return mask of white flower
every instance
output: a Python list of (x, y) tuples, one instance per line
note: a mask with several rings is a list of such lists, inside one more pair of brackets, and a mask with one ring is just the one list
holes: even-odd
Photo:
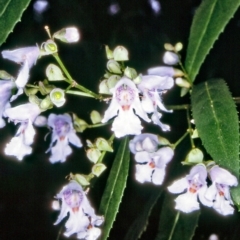
[(151, 134), (141, 134), (134, 137), (134, 139), (130, 141), (129, 145), (131, 152), (135, 154), (135, 159), (139, 164), (136, 165), (136, 171), (135, 176), (137, 181), (141, 183), (147, 182), (151, 182), (157, 185), (161, 185), (163, 181), (165, 176), (165, 172), (166, 164), (171, 161), (174, 154), (173, 150), (169, 147), (163, 147), (158, 150), (158, 143), (159, 143), (157, 135)]
[(136, 114), (146, 121), (151, 122), (147, 115), (143, 110), (139, 99), (138, 90), (135, 85), (129, 78), (123, 77), (118, 82), (111, 90), (112, 94), (113, 92), (112, 100), (109, 107), (106, 111), (103, 119), (102, 120), (103, 123), (107, 122), (108, 120), (117, 115), (118, 115), (114, 120), (112, 126), (112, 131), (114, 131), (116, 137), (122, 137), (130, 134), (137, 135), (141, 133), (142, 128), (141, 123), (138, 117), (134, 114), (133, 109), (134, 109)]
[(53, 89), (50, 93), (50, 98), (52, 102), (55, 106), (59, 107), (63, 106), (66, 100), (65, 98), (65, 94), (63, 90), (59, 88), (57, 88)]
[(183, 212), (188, 213), (199, 209), (199, 204), (197, 200), (198, 197), (200, 201), (200, 202), (205, 205), (210, 207), (212, 206), (212, 202), (206, 199), (204, 196), (206, 192), (207, 188), (206, 177), (207, 179), (207, 171), (205, 165), (201, 164), (197, 164), (199, 165), (195, 165), (190, 171), (190, 174), (183, 178), (174, 182), (171, 186), (168, 187), (168, 190), (172, 193), (179, 193), (183, 192), (187, 189), (187, 192), (180, 195), (175, 199), (176, 204), (175, 209), (179, 210)]
[(215, 165), (215, 166), (211, 168), (209, 172), (212, 182), (212, 184), (208, 189), (205, 195), (205, 196), (208, 200), (213, 201), (213, 208), (218, 212), (223, 215), (226, 215), (233, 214), (234, 210), (234, 208), (229, 204), (233, 204), (230, 194), (229, 190), (229, 186), (237, 186), (238, 182), (236, 177), (231, 174), (231, 173), (224, 169), (219, 167), (220, 166)]
[(154, 124), (159, 125), (162, 129), (164, 131), (168, 131), (171, 129), (168, 125), (161, 123), (159, 119), (161, 118), (162, 114), (157, 111), (157, 108), (166, 112), (170, 112), (165, 107), (162, 102), (160, 95), (165, 90), (170, 89), (173, 85), (173, 78), (166, 76), (165, 77), (153, 75), (145, 75), (147, 76), (142, 76), (142, 80), (138, 85), (139, 90), (143, 93), (142, 104), (143, 109), (148, 113), (153, 113), (152, 116), (152, 120)]
[(74, 27), (67, 27), (69, 28), (64, 28), (55, 33), (54, 32), (53, 38), (56, 38), (62, 41), (67, 43), (71, 43), (79, 41), (80, 37), (80, 35), (78, 29)]
[(15, 86), (14, 82), (10, 80), (0, 80), (0, 128), (3, 128), (5, 125), (5, 121), (1, 118), (4, 116), (4, 112), (6, 109), (11, 107), (9, 101), (10, 97), (12, 93), (12, 90)]
[(72, 150), (69, 145), (69, 142), (77, 147), (81, 147), (82, 145), (81, 141), (80, 140), (76, 134), (72, 124), (72, 120), (70, 116), (68, 114), (58, 115), (54, 114), (50, 114), (48, 118), (48, 124), (52, 129), (52, 135), (50, 147), (47, 151), (47, 152), (51, 150), (51, 155), (50, 159), (49, 159), (51, 163), (60, 162), (58, 161), (63, 162), (65, 161), (67, 156), (71, 154)]
[(17, 94), (12, 97), (11, 101), (15, 100), (19, 95), (23, 93), (23, 89), (25, 86), (28, 80), (29, 76), (29, 72), (31, 68), (36, 62), (40, 54), (39, 48), (35, 46), (31, 46), (33, 47), (25, 47), (10, 51), (8, 50), (2, 51), (2, 55), (4, 59), (5, 58), (20, 64), (20, 63), (24, 65), (22, 67), (15, 82), (17, 86), (18, 90)]
[(6, 145), (5, 152), (7, 155), (11, 155), (15, 156), (19, 159), (17, 160), (22, 160), (25, 155), (31, 154), (32, 150), (33, 149), (29, 146), (33, 143), (34, 134), (35, 136), (35, 131), (32, 125), (35, 119), (40, 113), (41, 111), (37, 105), (32, 103), (28, 103), (26, 104), (20, 105), (16, 107), (6, 109), (4, 113), (6, 117), (9, 117), (9, 120), (13, 121), (15, 124), (20, 123), (20, 126), (16, 134), (8, 144)]
[(54, 223), (55, 225), (61, 222), (67, 215), (69, 212), (69, 217), (65, 225), (67, 231), (63, 234), (68, 237), (76, 232), (78, 239), (96, 240), (101, 234), (101, 229), (95, 227), (101, 225), (104, 219), (96, 215), (87, 198), (85, 193), (80, 185), (74, 181), (71, 181), (68, 185), (63, 188), (57, 196), (58, 199), (61, 199), (62, 204), (60, 213), (56, 222)]
[(161, 185), (163, 181), (165, 176), (165, 172), (166, 164), (171, 161), (172, 158), (174, 154), (173, 150), (169, 147), (162, 147), (164, 148), (160, 148), (157, 152), (149, 153), (145, 151), (141, 152), (136, 152), (135, 157), (136, 162), (141, 163), (136, 165), (136, 175), (135, 173), (136, 180), (142, 183), (147, 182), (151, 182), (157, 185)]
[(179, 62), (179, 58), (177, 54), (173, 52), (169, 51), (166, 51), (164, 54), (163, 58), (163, 62), (166, 64), (170, 65), (174, 65), (178, 63)]

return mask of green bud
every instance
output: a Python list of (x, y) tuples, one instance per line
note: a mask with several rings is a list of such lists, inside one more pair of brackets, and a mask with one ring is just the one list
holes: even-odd
[(178, 52), (182, 50), (183, 46), (184, 45), (180, 42), (179, 42), (174, 46), (176, 47), (174, 47), (176, 52)]
[(181, 88), (180, 96), (182, 97), (186, 95), (189, 91), (189, 88), (183, 88), (185, 87)]
[(102, 119), (102, 118), (99, 112), (95, 110), (94, 110), (90, 113), (90, 117), (93, 124), (100, 123)]
[(87, 138), (86, 142), (88, 147), (90, 148), (94, 148), (94, 144), (89, 140)]
[(194, 139), (195, 138), (199, 138), (198, 132), (196, 128), (195, 130), (194, 128), (192, 136), (190, 137)]
[(99, 177), (106, 168), (106, 166), (104, 164), (100, 163), (96, 164), (92, 167), (92, 172), (95, 176)]
[(87, 156), (88, 158), (91, 162), (96, 163), (100, 157), (101, 156), (101, 152), (96, 148), (91, 148), (87, 150)]
[(118, 62), (117, 62), (113, 60), (109, 60), (107, 63), (107, 68), (110, 72), (118, 74), (121, 74), (122, 73), (121, 68)]
[(97, 138), (96, 143), (95, 141), (96, 146), (100, 151), (104, 151), (113, 152), (113, 150), (111, 146), (108, 141), (103, 138)]
[(184, 164), (195, 164), (202, 163), (203, 161), (203, 156), (204, 158), (202, 151), (200, 149), (196, 148), (195, 148), (191, 150), (188, 154), (185, 161), (181, 163)]
[(52, 90), (50, 94), (50, 98), (52, 102), (55, 106), (59, 107), (63, 106), (66, 100), (65, 98), (65, 94), (63, 90), (59, 88), (56, 88)]
[(42, 55), (47, 55), (55, 53), (58, 51), (56, 43), (52, 40), (47, 40), (46, 42), (42, 44), (42, 49), (43, 47), (44, 52), (42, 52)]
[(107, 72), (104, 74), (104, 78), (108, 79), (109, 78), (113, 75), (112, 74), (108, 72)]
[(74, 174), (73, 176), (73, 173), (71, 177), (74, 181), (75, 180), (82, 186), (86, 186), (90, 185), (90, 183), (86, 175), (80, 174)]
[(174, 46), (168, 43), (165, 43), (164, 46), (165, 50), (170, 51), (174, 51), (175, 47), (174, 49)]
[(76, 114), (72, 114), (73, 119), (73, 123), (74, 129), (78, 132), (83, 132), (87, 127), (88, 129), (88, 125), (87, 122), (82, 119), (78, 118)]
[(121, 77), (118, 75), (112, 75), (107, 81), (107, 83), (109, 90), (114, 87), (115, 87), (115, 86)]
[(79, 41), (80, 37), (80, 35), (78, 29), (74, 27), (67, 27), (69, 28), (64, 28), (60, 30), (53, 34), (53, 38), (55, 38), (61, 40), (62, 42), (69, 43), (73, 43)]
[(113, 59), (113, 52), (109, 49), (108, 45), (105, 45), (105, 48), (107, 59)]
[(158, 135), (158, 137), (159, 145), (163, 145), (163, 146), (167, 145), (171, 145), (172, 144), (168, 141), (169, 140), (163, 137)]
[(180, 77), (178, 77), (178, 79), (177, 77), (175, 81), (176, 85), (178, 85), (179, 87), (190, 88), (191, 86), (191, 84), (186, 80)]
[(39, 106), (41, 102), (41, 98), (40, 100), (36, 95), (30, 95), (29, 98), (29, 102), (32, 103), (37, 104)]
[(124, 71), (124, 75), (127, 77), (131, 79), (135, 79), (137, 77), (137, 73), (135, 69), (134, 68), (126, 67)]
[(47, 81), (44, 80), (43, 82), (41, 81), (39, 81), (39, 90), (42, 95), (46, 95), (50, 93), (54, 88), (55, 90), (55, 86), (53, 85), (49, 85)]
[(174, 77), (183, 77), (184, 76), (184, 72), (179, 69), (174, 68)]
[(26, 87), (25, 86), (24, 91), (27, 96), (34, 95), (36, 95), (37, 91), (38, 93), (38, 88), (30, 88)]
[(139, 84), (142, 80), (142, 75), (141, 74), (139, 75), (134, 79), (133, 78), (133, 82), (136, 84)]
[(129, 60), (128, 56), (128, 52), (126, 48), (122, 46), (118, 46), (114, 49), (113, 54), (113, 59), (116, 61), (125, 61)]
[(102, 81), (101, 80), (99, 87), (99, 93), (104, 94), (111, 94), (108, 87), (107, 83), (107, 79), (106, 79)]
[(12, 80), (15, 78), (12, 76), (4, 70), (0, 70), (0, 79), (7, 80)]
[(49, 64), (47, 68), (46, 69), (46, 75), (49, 81), (60, 81), (65, 79), (65, 78), (62, 73), (61, 69), (57, 66), (53, 64)]
[(41, 110), (45, 111), (52, 108), (53, 106), (52, 102), (49, 96), (48, 96), (42, 100), (39, 106), (41, 109)]

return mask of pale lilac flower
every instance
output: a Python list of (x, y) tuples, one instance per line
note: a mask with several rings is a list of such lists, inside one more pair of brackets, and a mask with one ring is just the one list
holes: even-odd
[(109, 107), (106, 111), (102, 120), (103, 123), (107, 122), (110, 119), (117, 115), (118, 115), (114, 120), (112, 126), (112, 131), (114, 131), (116, 137), (122, 137), (129, 134), (136, 135), (140, 134), (142, 129), (141, 123), (138, 117), (135, 115), (133, 110), (135, 110), (135, 113), (147, 122), (151, 122), (147, 115), (143, 110), (139, 99), (138, 90), (135, 84), (129, 79), (123, 76), (118, 82), (110, 91), (113, 93), (112, 100)]
[(163, 62), (166, 64), (170, 65), (174, 65), (178, 63), (179, 61), (179, 56), (175, 53), (170, 51), (166, 51), (163, 56)]
[(72, 153), (72, 149), (70, 148), (69, 143), (73, 144), (77, 147), (81, 147), (82, 145), (81, 141), (80, 140), (76, 134), (75, 130), (74, 130), (71, 117), (67, 114), (59, 115), (54, 114), (50, 114), (48, 118), (48, 124), (52, 129), (52, 135), (50, 147), (46, 152), (51, 151), (51, 155), (50, 159), (49, 159), (51, 163), (60, 162), (65, 162), (67, 156), (71, 154)]
[(161, 185), (164, 179), (165, 175), (165, 169), (168, 162), (170, 162), (174, 154), (173, 150), (169, 147), (163, 147), (158, 150), (158, 143), (159, 143), (157, 135), (151, 134), (141, 134), (134, 137), (134, 139), (130, 141), (129, 145), (131, 152), (135, 154), (135, 159), (138, 164), (136, 166), (136, 171), (135, 176), (137, 181), (141, 183), (147, 182), (151, 182), (157, 185)]
[(236, 177), (226, 170), (216, 165), (215, 166), (211, 168), (209, 172), (211, 180), (212, 180), (212, 184), (208, 189), (205, 195), (205, 196), (208, 200), (213, 201), (213, 208), (218, 212), (223, 215), (226, 215), (233, 214), (234, 210), (235, 209), (231, 206), (233, 203), (230, 196), (229, 187), (232, 186), (237, 186), (238, 182)]
[(6, 109), (11, 107), (9, 101), (10, 97), (12, 94), (12, 90), (15, 86), (14, 82), (10, 80), (0, 80), (0, 128), (3, 128), (5, 126), (5, 122), (2, 117), (4, 116), (4, 112)]
[(173, 81), (174, 82), (172, 77), (165, 76), (165, 77), (153, 75), (145, 75), (147, 76), (142, 76), (142, 80), (138, 85), (139, 90), (141, 91), (143, 95), (142, 102), (142, 106), (145, 112), (150, 113), (152, 113), (152, 119), (153, 123), (161, 127), (163, 131), (169, 131), (170, 129), (169, 125), (163, 124), (160, 120), (162, 114), (157, 111), (158, 108), (163, 111), (167, 112), (171, 112), (170, 111), (166, 109), (162, 102), (161, 97), (160, 95), (166, 90), (170, 89), (173, 85)]
[(11, 51), (7, 50), (2, 51), (2, 55), (4, 59), (5, 58), (15, 62), (19, 64), (23, 64), (22, 68), (21, 69), (15, 82), (16, 86), (17, 86), (18, 90), (17, 94), (12, 97), (11, 101), (15, 100), (19, 95), (23, 93), (23, 89), (25, 86), (28, 80), (29, 76), (29, 72), (31, 68), (36, 62), (40, 54), (40, 50), (37, 46), (33, 46), (31, 47), (27, 47), (21, 48), (14, 50)]
[(80, 185), (76, 181), (72, 181), (64, 187), (56, 197), (61, 200), (62, 204), (60, 213), (56, 222), (54, 223), (55, 225), (61, 222), (67, 215), (69, 212), (69, 217), (65, 225), (66, 229), (64, 235), (68, 237), (71, 235), (76, 233), (78, 239), (96, 240), (100, 236), (101, 230), (95, 227), (101, 225), (104, 220), (104, 218), (96, 215), (87, 198), (85, 193)]
[(165, 66), (161, 66), (159, 67), (154, 67), (147, 70), (148, 75), (156, 75), (164, 77), (168, 76), (169, 77), (173, 77), (175, 74), (175, 69), (173, 67)]
[(20, 126), (16, 134), (6, 146), (5, 151), (6, 154), (16, 156), (18, 160), (22, 160), (25, 155), (31, 154), (32, 150), (31, 146), (30, 146), (33, 142), (34, 134), (35, 136), (35, 131), (32, 125), (35, 119), (40, 113), (41, 111), (37, 105), (32, 103), (28, 103), (26, 104), (20, 105), (16, 107), (6, 109), (4, 113), (6, 117), (7, 117), (16, 124), (20, 122)]
[(204, 195), (205, 195), (207, 188), (206, 177), (207, 179), (207, 171), (205, 165), (201, 164), (197, 164), (199, 165), (195, 165), (190, 171), (190, 174), (183, 178), (174, 182), (171, 186), (168, 187), (168, 190), (172, 193), (180, 193), (186, 191), (186, 192), (178, 196), (175, 200), (176, 204), (175, 209), (179, 210), (183, 212), (188, 213), (199, 209), (199, 204), (197, 199), (199, 198), (200, 202), (204, 205), (211, 207), (212, 206), (212, 202), (206, 199)]
[(77, 42), (80, 38), (80, 34), (77, 28), (75, 27), (67, 27), (69, 28), (64, 28), (55, 33), (54, 32), (53, 38), (56, 38), (64, 42), (69, 43)]

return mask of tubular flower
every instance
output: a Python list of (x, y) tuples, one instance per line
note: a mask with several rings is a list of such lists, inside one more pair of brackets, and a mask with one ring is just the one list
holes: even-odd
[(173, 150), (169, 147), (163, 147), (158, 150), (158, 139), (156, 135), (152, 134), (142, 134), (137, 136), (132, 140), (130, 141), (129, 145), (131, 152), (135, 154), (135, 159), (138, 164), (136, 166), (136, 171), (135, 176), (137, 181), (141, 183), (147, 182), (151, 182), (157, 185), (161, 185), (164, 179), (165, 175), (165, 169), (168, 162), (170, 162), (174, 154)]
[(152, 115), (152, 119), (153, 123), (161, 127), (163, 131), (168, 131), (171, 129), (168, 125), (161, 123), (159, 119), (161, 118), (162, 114), (157, 111), (157, 107), (161, 110), (166, 112), (170, 112), (170, 111), (166, 109), (162, 102), (160, 95), (162, 94), (164, 90), (170, 89), (173, 85), (173, 81), (174, 82), (172, 77), (164, 76), (165, 77), (153, 75), (145, 75), (147, 76), (142, 76), (142, 80), (138, 85), (139, 90), (141, 91), (143, 95), (142, 102), (142, 106), (144, 110), (148, 113), (153, 113)]
[(65, 225), (67, 231), (63, 234), (68, 237), (76, 232), (78, 239), (95, 240), (100, 236), (101, 230), (97, 226), (101, 225), (104, 220), (104, 218), (96, 215), (87, 198), (85, 193), (80, 185), (76, 181), (71, 181), (68, 185), (64, 186), (60, 193), (56, 197), (61, 200), (62, 204), (60, 213), (57, 220), (54, 224), (55, 225), (61, 222), (67, 215), (69, 212), (69, 217)]
[(25, 47), (10, 51), (8, 50), (2, 51), (2, 55), (4, 59), (5, 58), (15, 62), (23, 64), (22, 68), (21, 69), (15, 82), (16, 86), (17, 86), (18, 90), (17, 94), (12, 97), (11, 101), (15, 100), (19, 95), (23, 93), (23, 89), (25, 86), (28, 80), (29, 76), (29, 72), (31, 68), (36, 62), (40, 54), (40, 50), (37, 46), (34, 46), (30, 47)]
[(31, 154), (32, 150), (33, 149), (29, 146), (33, 143), (34, 134), (35, 136), (35, 131), (32, 124), (41, 111), (37, 105), (32, 103), (28, 103), (26, 104), (20, 105), (16, 107), (6, 109), (4, 113), (6, 117), (9, 117), (9, 120), (13, 121), (15, 124), (20, 123), (20, 126), (16, 134), (6, 146), (5, 151), (6, 154), (15, 156), (19, 159), (17, 160), (22, 160), (25, 155)]
[(49, 159), (51, 163), (59, 162), (65, 162), (67, 156), (71, 154), (72, 153), (72, 149), (70, 148), (69, 143), (73, 144), (77, 147), (81, 147), (82, 145), (81, 141), (80, 140), (76, 134), (72, 124), (72, 120), (70, 116), (68, 114), (58, 115), (54, 114), (50, 114), (48, 118), (48, 124), (52, 129), (52, 135), (50, 147), (47, 151), (47, 152), (51, 150), (52, 155), (51, 155), (50, 159)]
[(234, 210), (234, 208), (230, 205), (234, 203), (232, 202), (229, 190), (229, 186), (237, 186), (238, 182), (236, 177), (226, 170), (216, 165), (215, 166), (211, 168), (209, 172), (211, 180), (212, 180), (212, 184), (208, 189), (205, 195), (205, 196), (208, 200), (213, 201), (213, 208), (218, 212), (223, 215), (226, 215), (233, 214)]
[(109, 107), (106, 111), (103, 119), (102, 120), (103, 123), (107, 122), (108, 120), (117, 115), (118, 115), (114, 120), (112, 126), (112, 130), (118, 138), (129, 134), (136, 135), (140, 134), (142, 129), (141, 123), (138, 117), (134, 114), (133, 109), (134, 109), (136, 114), (146, 121), (151, 122), (147, 115), (143, 110), (139, 99), (138, 90), (135, 85), (129, 78), (123, 77), (118, 82), (111, 90), (112, 94), (113, 92), (112, 100)]
[(5, 121), (1, 118), (4, 116), (4, 112), (6, 109), (11, 107), (9, 101), (11, 94), (12, 90), (15, 86), (14, 82), (13, 82), (10, 80), (0, 80), (0, 128), (3, 128), (5, 125)]
[(200, 201), (200, 202), (205, 205), (209, 207), (213, 206), (212, 205), (212, 202), (205, 198), (205, 194), (207, 189), (207, 185), (206, 181), (207, 175), (207, 171), (205, 165), (201, 164), (199, 164), (195, 166), (190, 170), (190, 174), (183, 178), (174, 182), (172, 185), (168, 187), (168, 190), (172, 193), (179, 193), (183, 192), (187, 189), (187, 192), (178, 196), (175, 200), (176, 204), (175, 209), (179, 210), (183, 212), (188, 213), (199, 209), (199, 204), (197, 200), (198, 197)]

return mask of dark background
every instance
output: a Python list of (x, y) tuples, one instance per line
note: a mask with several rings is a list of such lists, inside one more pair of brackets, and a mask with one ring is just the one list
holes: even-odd
[[(0, 49), (12, 49), (39, 44), (47, 40), (47, 35), (44, 29), (45, 24), (49, 26), (52, 32), (68, 26), (77, 26), (82, 34), (80, 42), (73, 44), (58, 43), (59, 53), (67, 68), (76, 81), (97, 93), (99, 82), (105, 70), (106, 61), (104, 43), (113, 48), (118, 45), (123, 45), (129, 50), (130, 58), (128, 65), (133, 67), (139, 72), (144, 73), (148, 67), (162, 65), (163, 44), (167, 42), (174, 44), (180, 41), (185, 47), (181, 53), (184, 62), (186, 48), (192, 19), (196, 8), (202, 1), (192, 0), (160, 0), (161, 9), (158, 15), (154, 12), (148, 0), (122, 0), (118, 1), (102, 0), (51, 0), (46, 11), (40, 15), (33, 10), (34, 0), (23, 14), (21, 22), (17, 24), (14, 31)], [(70, 172), (88, 174), (92, 166), (85, 156), (85, 148), (74, 149), (73, 153), (65, 163), (52, 165), (48, 160), (50, 154), (44, 154), (49, 145), (49, 138), (44, 142), (44, 136), (48, 133), (48, 129), (42, 128), (37, 129), (32, 155), (26, 156), (22, 162), (4, 155), (4, 149), (6, 144), (16, 132), (16, 127), (11, 123), (0, 131), (0, 240), (11, 239), (46, 239), (53, 240), (57, 238), (61, 225), (52, 226), (59, 212), (51, 210), (51, 204), (54, 197), (67, 182), (65, 178)], [(215, 77), (220, 77), (226, 80), (234, 97), (240, 96), (239, 84), (240, 68), (240, 11), (238, 11), (216, 43), (207, 58), (197, 78), (196, 83)], [(128, 183), (116, 222), (110, 236), (109, 240), (123, 239), (132, 223), (141, 212), (151, 194), (160, 189), (149, 184), (139, 185), (134, 179), (134, 164), (132, 160)], [(212, 232), (218, 234), (221, 240), (238, 239), (239, 215), (236, 211), (234, 216), (224, 217), (202, 206), (200, 221), (193, 240), (207, 239)], [(59, 114), (69, 111), (74, 112), (80, 117), (90, 122), (89, 113), (95, 109), (103, 113), (107, 106), (93, 99), (79, 98), (72, 96), (67, 96), (67, 102), (64, 107), (52, 110)], [(182, 135), (187, 128), (185, 111), (177, 111), (171, 114), (165, 114), (162, 121), (171, 124), (171, 133), (164, 133), (157, 127), (146, 127), (146, 131), (150, 131), (165, 136), (173, 143)], [(182, 175), (182, 171), (188, 172), (188, 167), (181, 167), (180, 163), (186, 155), (190, 145), (187, 139), (176, 151), (176, 155), (167, 170), (166, 186), (174, 179)], [(149, 221), (149, 225), (141, 240), (153, 240), (157, 232), (158, 223), (162, 202), (161, 197), (154, 208)], [(89, 194), (92, 205), (98, 209), (101, 197), (108, 174), (108, 169), (98, 180)], [(55, 61), (49, 56), (38, 60), (37, 66), (31, 69), (30, 83), (45, 79), (45, 68), (49, 62)], [(110, 137), (110, 126), (102, 129), (86, 130), (83, 134), (79, 134), (85, 147), (85, 139), (93, 140), (99, 136)], [(189, 103), (189, 97), (179, 98), (180, 90), (176, 87), (164, 96), (164, 104), (174, 104)], [(0, 59), (1, 68), (16, 76), (20, 67), (17, 64)], [(117, 14), (111, 14), (109, 9), (112, 4), (118, 4), (119, 10)], [(109, 167), (114, 159), (114, 154), (108, 154), (105, 161)], [(26, 102), (26, 98), (22, 95), (12, 106)], [(117, 147), (119, 142), (117, 140), (113, 146)], [(58, 239), (67, 239), (62, 236)], [(43, 114), (48, 115), (50, 111)], [(198, 146), (202, 147), (199, 141)]]

